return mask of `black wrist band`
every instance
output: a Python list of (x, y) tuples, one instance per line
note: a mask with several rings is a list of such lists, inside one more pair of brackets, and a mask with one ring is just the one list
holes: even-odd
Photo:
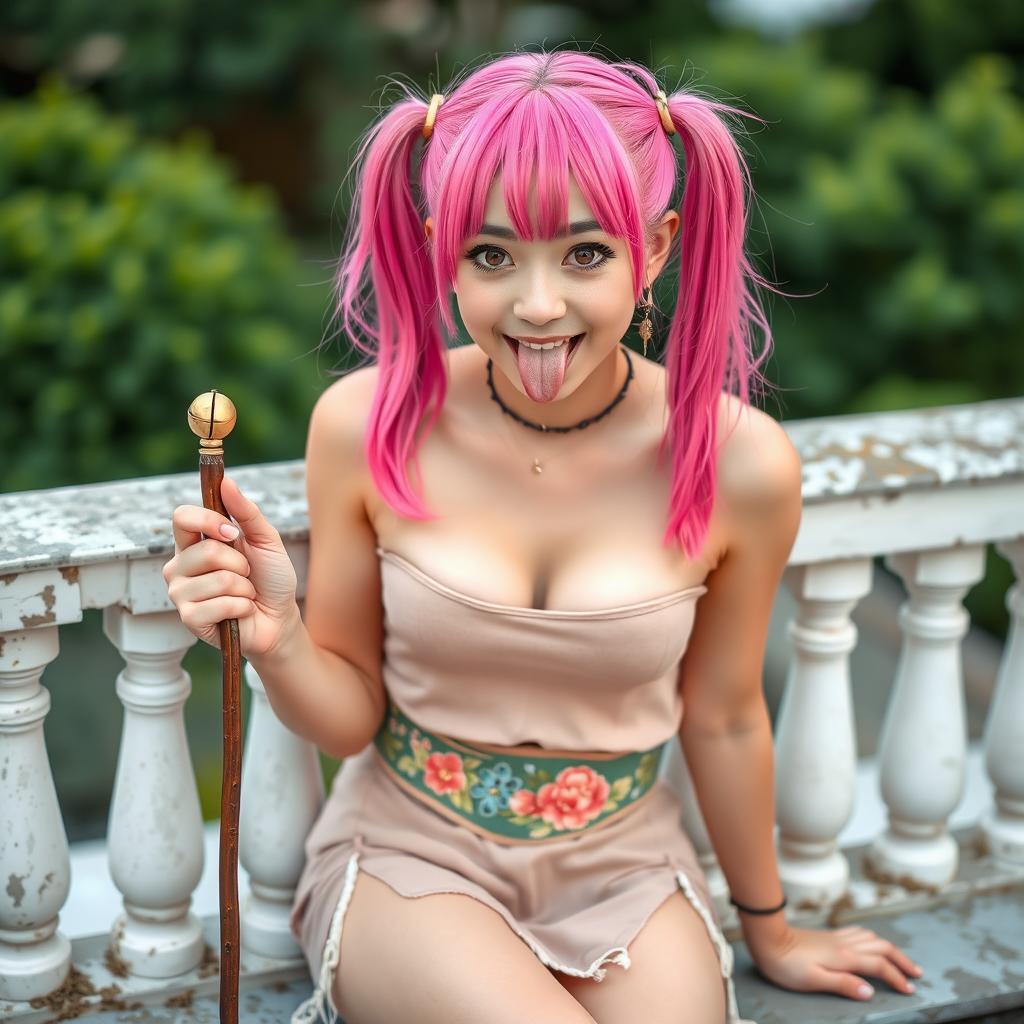
[(765, 909), (760, 909), (750, 908), (740, 904), (730, 896), (730, 903), (741, 911), (752, 914), (767, 915), (776, 913), (783, 909), (787, 904), (787, 899), (784, 897), (779, 905), (773, 908)]

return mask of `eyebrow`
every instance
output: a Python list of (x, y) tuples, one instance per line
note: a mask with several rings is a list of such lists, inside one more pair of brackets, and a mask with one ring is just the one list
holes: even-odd
[[(568, 231), (559, 231), (554, 237), (559, 238), (591, 231), (602, 231), (600, 224), (594, 220), (570, 223)], [(484, 223), (477, 234), (491, 236), (516, 241), (520, 240), (512, 229)]]

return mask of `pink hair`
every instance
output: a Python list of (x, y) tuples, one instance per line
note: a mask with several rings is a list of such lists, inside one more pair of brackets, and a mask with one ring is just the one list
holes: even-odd
[[(603, 231), (627, 242), (633, 271), (635, 303), (642, 297), (646, 238), (668, 208), (678, 176), (677, 151), (663, 127), (653, 95), (659, 84), (648, 70), (631, 62), (614, 63), (575, 51), (512, 53), (486, 64), (446, 91), (429, 142), (420, 137), (428, 104), (408, 91), (363, 137), (353, 167), (359, 169), (348, 236), (337, 272), (335, 315), (356, 348), (377, 361), (381, 370), (365, 436), (368, 466), (383, 500), (403, 518), (434, 519), (412, 489), (404, 467), (410, 459), (418, 474), (418, 425), (433, 428), (448, 390), (440, 323), (451, 341), (457, 334), (449, 306), (463, 240), (479, 232), (490, 184), (499, 172), (509, 218), (521, 239), (550, 238), (568, 221), (568, 175), (572, 173)], [(695, 559), (705, 541), (715, 493), (716, 409), (724, 388), (749, 405), (751, 392), (767, 384), (758, 369), (773, 347), (770, 327), (749, 285), (773, 287), (753, 271), (744, 251), (746, 190), (752, 192), (748, 167), (721, 114), (752, 115), (685, 90), (668, 96), (670, 114), (684, 148), (686, 169), (681, 218), (678, 298), (666, 341), (668, 423), (658, 454), (672, 454), (671, 500), (664, 544), (679, 542), (688, 558)], [(755, 359), (749, 344), (755, 322), (765, 334), (764, 351)], [(422, 224), (428, 212), (434, 220), (433, 262)], [(536, 224), (529, 222), (528, 195), (536, 178)], [(414, 153), (422, 143), (417, 192), (412, 185)]]

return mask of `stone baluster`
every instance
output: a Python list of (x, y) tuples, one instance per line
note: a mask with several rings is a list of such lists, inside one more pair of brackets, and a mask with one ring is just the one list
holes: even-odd
[(996, 543), (996, 549), (1012, 563), (1016, 581), (1008, 590), (1006, 604), (1010, 617), (1008, 634), (983, 735), (986, 769), (994, 788), (994, 807), (983, 816), (979, 825), (988, 853), (998, 862), (1017, 869), (1024, 865), (1024, 581), (1024, 538), (1012, 542)]
[(959, 858), (957, 844), (948, 831), (947, 819), (964, 795), (967, 742), (961, 642), (969, 627), (969, 616), (961, 604), (963, 596), (984, 574), (984, 545), (969, 545), (941, 550), (895, 554), (886, 559), (887, 566), (900, 575), (909, 594), (898, 615), (904, 637), (892, 692), (878, 744), (880, 793), (888, 809), (889, 827), (875, 839), (864, 863), (864, 872), (877, 881), (934, 890), (950, 882), (956, 875)]
[(868, 557), (791, 566), (785, 570), (783, 582), (799, 603), (796, 618), (787, 625), (793, 651), (775, 728), (775, 791), (780, 879), (793, 908), (817, 908), (833, 904), (847, 891), (850, 865), (838, 846), (838, 836), (851, 815), (855, 798), (857, 757), (849, 669), (850, 655), (856, 644), (857, 630), (849, 615), (871, 588), (873, 562)]
[(239, 831), (239, 857), (250, 878), (250, 891), (241, 908), (241, 942), (245, 950), (274, 959), (299, 959), (303, 955), (288, 927), (288, 918), (304, 860), (305, 839), (323, 803), (324, 789), (316, 746), (290, 732), (273, 713), (258, 673), (246, 662), (244, 674), (252, 695), (244, 753)]
[(192, 689), (190, 675), (180, 667), (183, 656), (196, 640), (180, 621), (177, 611), (133, 614), (117, 604), (104, 609), (104, 632), (125, 658), (126, 666), (117, 676), (116, 690), (124, 706), (124, 720), (108, 828), (108, 855), (112, 879), (124, 897), (124, 911), (113, 923), (112, 948), (134, 974), (155, 979), (184, 974), (200, 962), (205, 944), (199, 918), (190, 911), (191, 895), (201, 878), (204, 854), (201, 811), (184, 727), (183, 706)]
[[(59, 653), (58, 625), (51, 625), (0, 633), (0, 999), (24, 1001), (45, 995), (62, 985), (70, 970), (71, 948), (68, 938), (58, 931), (59, 913), (68, 896), (70, 885), (69, 849), (44, 740), (43, 723), (50, 709), (50, 692), (39, 683), (43, 670)], [(6, 599), (19, 582), (0, 578), (0, 592)], [(0, 601), (0, 624), (5, 630), (12, 624), (4, 613), (5, 601)]]

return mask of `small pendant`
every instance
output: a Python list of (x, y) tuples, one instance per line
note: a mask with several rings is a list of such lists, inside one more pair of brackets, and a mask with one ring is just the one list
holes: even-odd
[(535, 474), (542, 474), (543, 470), (541, 463), (535, 457), (532, 469)]

